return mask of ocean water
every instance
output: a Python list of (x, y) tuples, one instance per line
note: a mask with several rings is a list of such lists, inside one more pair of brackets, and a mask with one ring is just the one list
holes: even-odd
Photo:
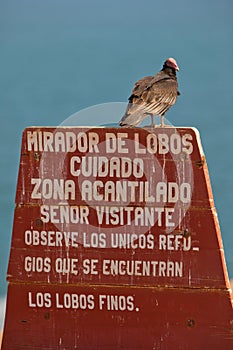
[[(233, 183), (232, 179), (233, 165), (232, 151), (233, 147), (233, 47), (232, 43), (233, 31), (233, 2), (229, 0), (168, 0), (164, 1), (146, 0), (142, 1), (122, 0), (115, 1), (107, 0), (1, 0), (0, 5), (0, 154), (0, 220), (1, 224), (0, 267), (0, 297), (2, 301), (6, 295), (7, 285), (5, 279), (10, 247), (16, 183), (20, 152), (21, 135), (24, 128), (31, 125), (60, 125), (71, 115), (83, 109), (94, 105), (112, 102), (126, 102), (135, 81), (146, 75), (151, 75), (157, 72), (166, 58), (171, 56), (177, 59), (180, 70), (178, 74), (179, 88), (181, 95), (177, 103), (165, 116), (174, 126), (194, 126), (199, 128), (210, 173), (215, 202), (219, 217), (229, 275), (233, 278), (233, 240), (232, 221)], [(101, 125), (101, 115), (91, 116), (85, 120), (87, 125)], [(122, 116), (109, 112), (109, 123), (116, 123)], [(80, 118), (80, 126), (84, 122)]]

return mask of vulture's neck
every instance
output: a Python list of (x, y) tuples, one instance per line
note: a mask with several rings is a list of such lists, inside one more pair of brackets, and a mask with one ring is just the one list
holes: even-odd
[(163, 67), (162, 71), (169, 75), (170, 76), (176, 76), (176, 70), (174, 68), (165, 66), (166, 67)]

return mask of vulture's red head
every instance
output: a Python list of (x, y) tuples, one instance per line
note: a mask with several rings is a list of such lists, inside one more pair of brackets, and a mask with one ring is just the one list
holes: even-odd
[(175, 59), (173, 58), (169, 58), (165, 61), (164, 66), (165, 67), (169, 67), (175, 69), (177, 71), (179, 71), (179, 68)]

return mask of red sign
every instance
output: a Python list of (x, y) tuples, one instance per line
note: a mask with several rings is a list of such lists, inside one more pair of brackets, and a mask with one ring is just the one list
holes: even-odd
[(161, 128), (149, 129), (127, 128), (28, 128), (24, 131), (16, 197), (16, 205), (8, 272), (9, 283), (6, 318), (3, 342), (3, 349), (143, 349), (188, 349), (199, 349), (203, 347), (231, 349), (233, 345), (233, 322), (232, 305), (221, 237), (207, 167), (197, 131), (191, 128)]

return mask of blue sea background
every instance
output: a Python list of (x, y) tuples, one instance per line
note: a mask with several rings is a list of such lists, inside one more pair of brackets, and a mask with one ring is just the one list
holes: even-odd
[[(233, 0), (168, 0), (164, 1), (148, 0), (141, 1), (123, 0), (0, 0), (0, 170), (0, 238), (0, 328), (3, 317), (5, 296), (7, 291), (6, 274), (9, 255), (13, 220), (15, 192), (20, 153), (21, 135), (24, 128), (33, 125), (60, 125), (72, 114), (90, 106), (112, 102), (126, 102), (135, 81), (143, 76), (155, 74), (161, 67), (164, 59), (171, 56), (176, 58), (181, 70), (178, 74), (179, 88), (181, 95), (176, 105), (165, 115), (174, 126), (193, 126), (199, 129), (210, 173), (213, 191), (222, 233), (229, 276), (233, 279), (233, 233), (232, 229), (233, 177), (233, 39)], [(86, 119), (85, 125), (101, 125), (102, 119), (91, 114)], [(107, 122), (116, 123), (122, 116), (109, 113)], [(81, 117), (79, 125), (84, 125)]]

